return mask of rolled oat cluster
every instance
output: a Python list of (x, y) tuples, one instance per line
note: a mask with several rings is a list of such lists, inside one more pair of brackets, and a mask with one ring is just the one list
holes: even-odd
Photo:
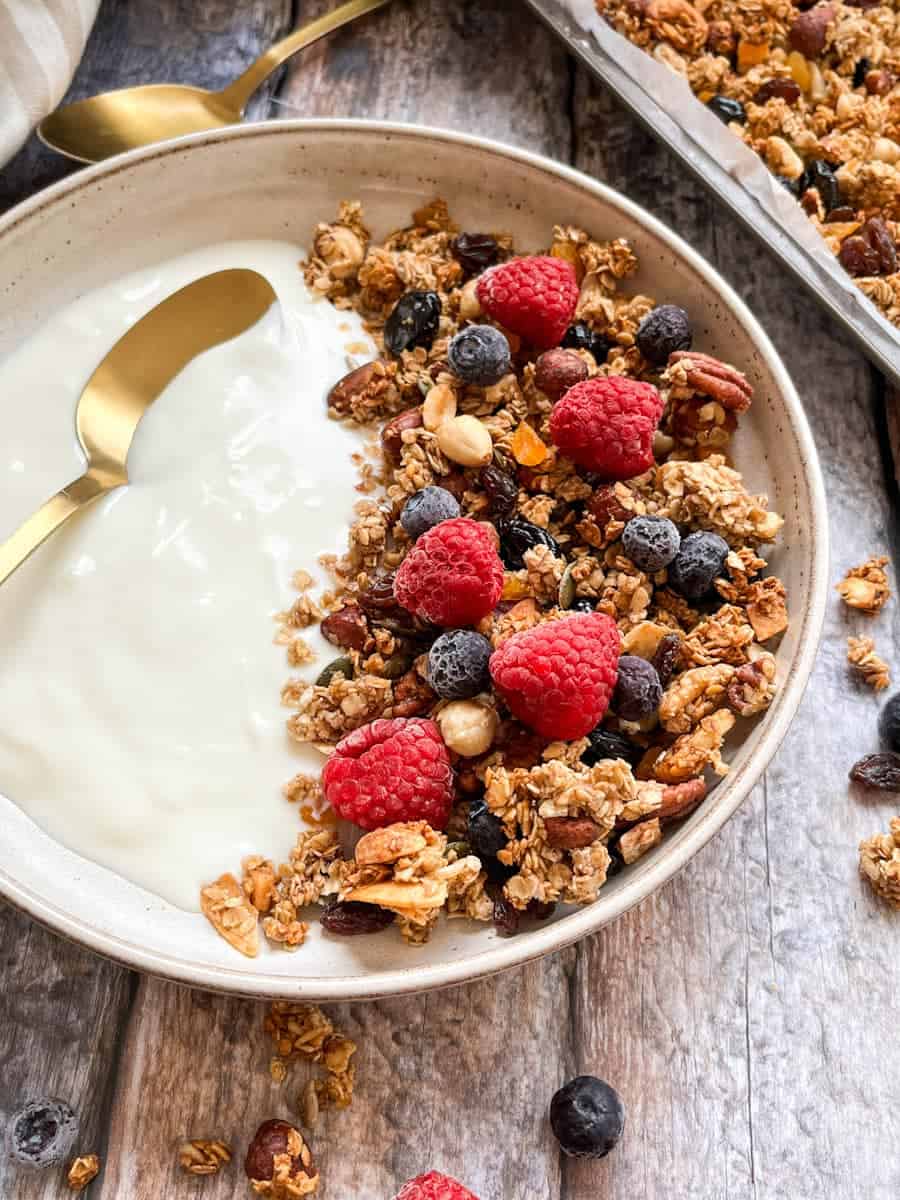
[[(308, 572), (297, 572), (298, 602), (281, 619), (290, 662), (299, 665), (298, 631), (318, 619), (336, 654), (313, 685), (293, 678), (283, 689), (291, 737), (316, 746), (325, 758), (322, 780), (298, 775), (284, 790), (312, 823), (280, 868), (258, 857), (204, 890), (204, 908), (216, 928), (244, 953), (257, 953), (260, 927), (271, 944), (296, 950), (309, 934), (304, 908), (322, 903), (322, 926), (333, 936), (370, 933), (393, 921), (411, 944), (426, 941), (440, 914), (494, 922), (504, 934), (549, 915), (555, 904), (590, 904), (610, 876), (651, 850), (727, 770), (725, 740), (739, 722), (765, 712), (777, 688), (773, 643), (788, 625), (784, 585), (766, 572), (764, 552), (783, 524), (729, 463), (730, 442), (753, 391), (741, 371), (694, 348), (690, 317), (672, 296), (657, 299), (626, 291), (638, 262), (627, 240), (597, 241), (580, 229), (556, 226), (545, 254), (517, 257), (508, 236), (460, 231), (437, 200), (382, 244), (372, 242), (358, 204), (344, 203), (336, 221), (316, 227), (305, 277), (331, 304), (360, 311), (383, 354), (336, 382), (328, 398), (332, 417), (372, 428), (373, 438), (346, 554), (326, 560), (334, 588), (313, 601)], [(342, 850), (335, 815), (367, 831), (349, 856)]]

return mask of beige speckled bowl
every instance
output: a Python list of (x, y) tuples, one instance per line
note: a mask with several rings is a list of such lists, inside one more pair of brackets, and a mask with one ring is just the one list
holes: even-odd
[(57, 845), (0, 794), (4, 834), (0, 848), (0, 892), (38, 920), (86, 946), (131, 966), (190, 984), (251, 995), (335, 999), (380, 997), (458, 983), (528, 961), (594, 932), (661, 887), (719, 830), (753, 787), (784, 736), (808, 678), (822, 624), (827, 583), (827, 520), (822, 483), (811, 436), (794, 388), (768, 339), (733, 291), (682, 241), (623, 197), (562, 165), (493, 143), (428, 129), (355, 122), (286, 122), (234, 128), (149, 148), (83, 171), (32, 199), (0, 220), (0, 258), (4, 264), (0, 314), (0, 356), (6, 353), (61, 305), (116, 277), (210, 242), (256, 237), (305, 239), (314, 222), (333, 213), (340, 198), (359, 197), (377, 234), (407, 223), (411, 210), (434, 195), (445, 196), (463, 227), (509, 229), (523, 250), (546, 246), (554, 222), (582, 224), (600, 238), (623, 236), (634, 242), (642, 266), (633, 288), (685, 306), (693, 314), (697, 348), (727, 358), (748, 373), (757, 399), (742, 423), (734, 452), (753, 490), (767, 491), (787, 521), (771, 564), (788, 586), (793, 623), (777, 651), (782, 687), (765, 719), (747, 727), (733, 750), (731, 773), (703, 806), (655, 850), (611, 881), (593, 906), (560, 914), (544, 926), (507, 941), (490, 928), (461, 921), (444, 922), (427, 948), (409, 950), (392, 929), (371, 939), (327, 939), (317, 928), (299, 954), (266, 951), (255, 961), (242, 960), (198, 915), (188, 914)]

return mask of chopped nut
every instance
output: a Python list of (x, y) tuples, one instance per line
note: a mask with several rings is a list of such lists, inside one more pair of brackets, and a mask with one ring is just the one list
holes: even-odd
[(725, 663), (718, 663), (688, 670), (677, 676), (666, 691), (659, 706), (660, 723), (668, 732), (681, 734), (689, 732), (706, 716), (723, 706), (729, 688), (735, 675), (735, 667)]
[(355, 275), (364, 258), (365, 248), (359, 236), (348, 227), (336, 224), (329, 226), (320, 226), (313, 244), (314, 253), (327, 265), (331, 274), (335, 279), (343, 280)]
[(837, 587), (843, 601), (849, 606), (870, 614), (879, 612), (891, 595), (887, 575), (884, 568), (888, 561), (886, 556), (872, 557), (860, 566), (851, 568)]
[(179, 1152), (179, 1160), (182, 1167), (189, 1174), (201, 1176), (216, 1174), (222, 1166), (231, 1160), (231, 1151), (229, 1146), (221, 1140), (201, 1139), (191, 1139), (182, 1143)]
[(466, 467), (474, 467), (483, 466), (490, 462), (493, 454), (493, 442), (488, 428), (475, 417), (467, 414), (444, 421), (436, 433), (439, 447), (450, 460)]
[(455, 391), (447, 385), (442, 383), (434, 386), (427, 392), (422, 409), (422, 422), (426, 430), (437, 432), (445, 421), (456, 416), (457, 410), (457, 399)]
[(85, 1189), (88, 1185), (99, 1173), (101, 1164), (99, 1158), (95, 1153), (76, 1157), (70, 1165), (67, 1172), (66, 1181), (69, 1188), (73, 1191), (79, 1193)]
[(746, 589), (744, 601), (748, 618), (758, 641), (765, 642), (784, 632), (788, 626), (788, 616), (785, 600), (786, 591), (782, 582), (775, 577), (768, 577), (752, 584)]
[(243, 870), (242, 889), (255, 909), (260, 913), (268, 912), (274, 900), (276, 874), (272, 862), (259, 856), (251, 856), (243, 860), (242, 866)]
[(361, 866), (380, 864), (391, 864), (402, 858), (407, 858), (419, 854), (426, 849), (428, 842), (425, 833), (428, 829), (427, 822), (416, 822), (398, 823), (372, 831), (364, 835), (357, 843), (354, 854), (357, 863)]
[(756, 657), (736, 670), (733, 680), (727, 688), (728, 703), (737, 714), (745, 718), (757, 715), (767, 709), (771, 703), (775, 689), (776, 665), (774, 657), (767, 652), (762, 652)]
[(887, 663), (875, 653), (875, 641), (868, 637), (852, 637), (848, 637), (848, 661), (856, 670), (864, 682), (877, 691), (886, 689), (890, 683), (890, 672)]
[(258, 913), (232, 874), (226, 872), (214, 882), (201, 888), (201, 910), (220, 935), (247, 957), (256, 957), (259, 948)]
[(875, 892), (895, 908), (900, 908), (900, 816), (891, 819), (889, 834), (878, 834), (860, 843), (860, 870)]

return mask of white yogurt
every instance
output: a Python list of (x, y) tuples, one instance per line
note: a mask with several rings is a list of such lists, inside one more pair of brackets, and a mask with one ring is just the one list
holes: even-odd
[[(281, 787), (298, 769), (319, 772), (321, 757), (289, 740), (278, 695), (290, 672), (272, 617), (296, 598), (289, 580), (299, 566), (317, 574), (317, 555), (344, 549), (357, 481), (351, 457), (360, 437), (326, 418), (325, 393), (348, 369), (347, 349), (366, 340), (357, 318), (311, 296), (298, 269), (299, 247), (274, 241), (217, 245), (139, 273), (85, 297), (61, 312), (0, 366), (0, 541), (53, 492), (81, 473), (83, 463), (74, 434), (74, 409), (82, 387), (101, 358), (133, 322), (168, 294), (206, 272), (249, 266), (268, 276), (281, 301), (254, 329), (196, 359), (144, 415), (129, 460), (130, 484), (98, 502), (60, 531), (0, 589), (0, 790), (63, 844), (186, 909), (197, 909), (199, 887), (253, 852), (283, 859), (300, 826), (297, 808), (282, 797)], [(304, 632), (320, 659), (299, 674), (313, 677), (335, 653), (313, 628)]]

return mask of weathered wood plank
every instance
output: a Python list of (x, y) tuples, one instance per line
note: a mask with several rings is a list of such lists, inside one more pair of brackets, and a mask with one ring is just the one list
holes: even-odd
[[(119, 1032), (132, 1001), (135, 976), (50, 934), (8, 906), (0, 904), (0, 978), (0, 1061), (3, 1070), (0, 1085), (0, 1127), (5, 1131), (10, 1113), (27, 1101), (50, 1095), (68, 1101), (82, 1117), (82, 1132), (77, 1146), (85, 1152), (105, 1152), (112, 1088), (117, 1067)], [(4, 1152), (0, 1157), (0, 1196), (16, 1200), (51, 1200), (66, 1194), (61, 1171), (34, 1173), (17, 1169)]]
[[(886, 1127), (898, 1128), (898, 1055), (889, 992), (900, 980), (890, 913), (871, 899), (856, 876), (857, 840), (885, 824), (893, 803), (849, 797), (845, 774), (855, 758), (875, 747), (875, 698), (850, 683), (844, 659), (847, 633), (871, 627), (889, 659), (896, 626), (895, 608), (873, 624), (844, 616), (835, 597), (816, 671), (804, 704), (775, 763), (735, 820), (668, 888), (579, 950), (574, 992), (579, 1068), (607, 1076), (621, 1088), (632, 1113), (624, 1143), (599, 1172), (587, 1164), (567, 1163), (564, 1194), (581, 1200), (617, 1200), (630, 1194), (712, 1200), (788, 1197), (797, 1200), (836, 1194), (888, 1197), (899, 1169), (882, 1154)], [(609, 98), (580, 75), (575, 103), (577, 164), (627, 192), (703, 252), (747, 300), (777, 345), (802, 395), (820, 452), (829, 496), (835, 579), (852, 563), (890, 545), (897, 519), (883, 488), (872, 370), (806, 296), (795, 291), (778, 269), (647, 136), (617, 114)]]
[[(83, 59), (66, 99), (74, 100), (116, 88), (155, 82), (182, 82), (210, 88), (223, 87), (244, 70), (249, 63), (292, 28), (292, 0), (251, 0), (238, 6), (225, 0), (194, 0), (190, 3), (178, 3), (174, 0), (144, 0), (137, 4), (122, 0), (104, 0)], [(0, 173), (0, 211), (77, 169), (77, 165), (44, 148), (34, 136)], [(252, 103), (248, 115), (254, 119), (267, 115), (271, 96), (279, 81), (276, 76), (264, 86)]]

